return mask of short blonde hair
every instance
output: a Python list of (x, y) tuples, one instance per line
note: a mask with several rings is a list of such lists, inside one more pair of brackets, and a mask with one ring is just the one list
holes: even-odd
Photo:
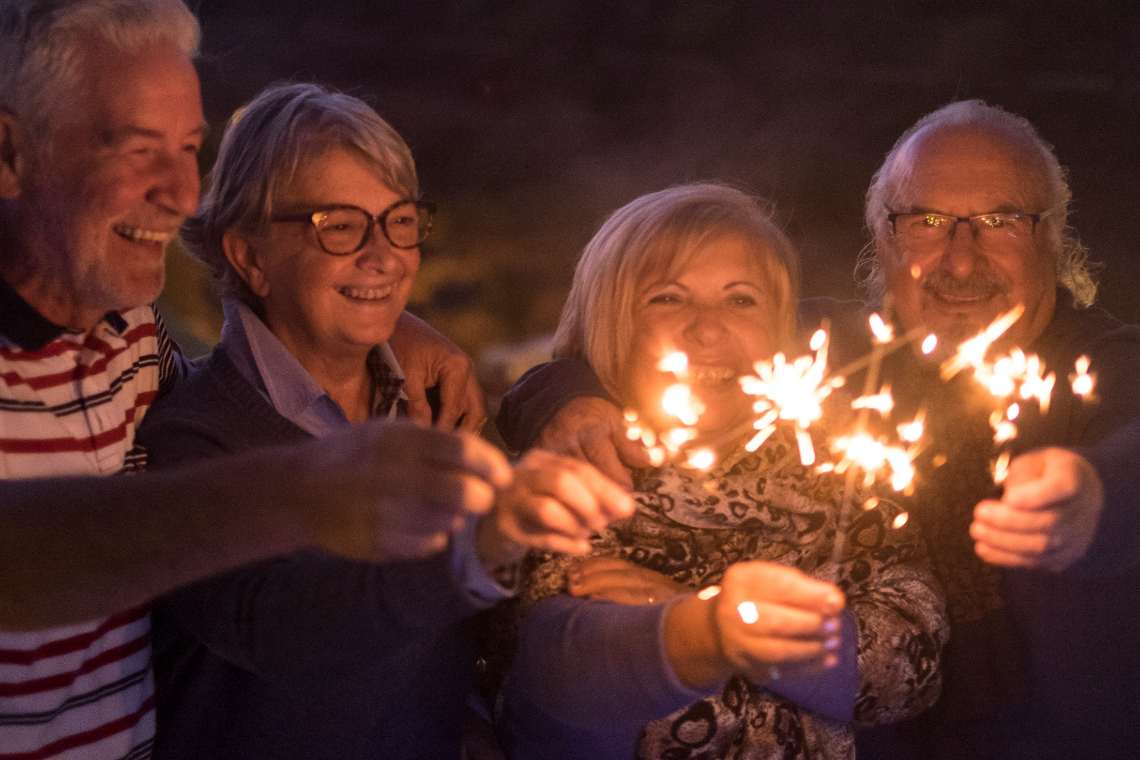
[(794, 336), (799, 285), (798, 252), (757, 199), (727, 185), (706, 182), (681, 185), (639, 197), (612, 214), (586, 245), (577, 264), (573, 283), (554, 338), (554, 355), (559, 358), (581, 358), (589, 363), (606, 389), (619, 400), (625, 395), (622, 386), (633, 335), (635, 308), (640, 290), (649, 275), (671, 276), (688, 263), (692, 255), (709, 242), (727, 236), (737, 236), (745, 242), (761, 264), (775, 301), (774, 333), (780, 345), (787, 345)]

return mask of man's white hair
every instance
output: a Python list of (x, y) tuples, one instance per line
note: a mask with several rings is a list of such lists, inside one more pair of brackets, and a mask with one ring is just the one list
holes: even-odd
[(922, 117), (898, 139), (873, 177), (866, 195), (865, 223), (872, 239), (860, 254), (856, 266), (856, 278), (873, 303), (881, 302), (885, 289), (885, 277), (879, 261), (891, 232), (887, 216), (905, 192), (914, 167), (914, 144), (920, 132), (951, 127), (972, 127), (1005, 137), (1028, 149), (1039, 163), (1034, 169), (1039, 173), (1045, 195), (1045, 208), (1051, 213), (1039, 222), (1048, 247), (1054, 255), (1058, 282), (1070, 291), (1077, 306), (1090, 306), (1095, 300), (1097, 287), (1088, 257), (1088, 250), (1077, 238), (1067, 222), (1071, 193), (1065, 172), (1058, 161), (1052, 147), (1041, 138), (1031, 123), (1025, 118), (979, 100), (968, 100), (950, 103)]
[(87, 45), (93, 40), (99, 40), (124, 53), (130, 53), (160, 41), (168, 42), (191, 58), (197, 53), (201, 30), (194, 15), (181, 0), (0, 0), (0, 106), (19, 117), (30, 134), (43, 144), (45, 136), (51, 133), (55, 114), (67, 105), (81, 78)]

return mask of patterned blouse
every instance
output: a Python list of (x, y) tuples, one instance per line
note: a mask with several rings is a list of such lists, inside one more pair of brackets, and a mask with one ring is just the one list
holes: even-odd
[[(896, 503), (881, 497), (878, 508), (866, 511), (855, 505), (843, 517), (849, 524), (838, 561), (833, 557), (844, 476), (818, 473), (799, 464), (794, 439), (774, 437), (755, 454), (738, 453), (707, 474), (671, 466), (635, 473), (637, 510), (631, 518), (614, 524), (595, 540), (594, 556), (618, 557), (663, 574), (694, 590), (720, 582), (728, 565), (747, 560), (763, 560), (795, 567), (815, 577), (839, 584), (857, 621), (860, 686), (855, 705), (855, 721), (862, 724), (885, 724), (914, 715), (934, 703), (940, 688), (939, 659), (948, 634), (943, 597), (928, 567), (921, 541), (911, 524), (895, 529), (891, 524), (901, 511)], [(733, 676), (720, 692), (646, 725), (636, 755), (642, 758), (853, 758), (853, 726), (817, 715), (740, 676)], [(576, 560), (567, 556), (543, 555), (524, 581), (522, 610), (548, 596), (565, 592), (567, 571)], [(862, 506), (866, 493), (851, 501)]]

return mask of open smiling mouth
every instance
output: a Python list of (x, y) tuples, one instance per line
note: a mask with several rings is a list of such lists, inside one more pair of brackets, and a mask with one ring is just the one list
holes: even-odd
[(133, 243), (139, 243), (164, 246), (172, 241), (175, 235), (173, 231), (152, 230), (140, 227), (123, 224), (117, 224), (112, 227), (114, 232), (121, 237)]
[(338, 292), (350, 300), (364, 302), (374, 302), (387, 300), (392, 294), (394, 290), (394, 286), (390, 285), (385, 287), (375, 288), (363, 288), (347, 286), (337, 288)]
[(693, 385), (709, 387), (723, 385), (734, 381), (737, 375), (736, 371), (728, 367), (690, 367), (689, 372), (689, 380)]

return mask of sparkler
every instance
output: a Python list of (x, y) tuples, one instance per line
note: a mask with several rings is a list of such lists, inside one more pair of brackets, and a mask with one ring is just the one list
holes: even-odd
[[(996, 399), (1009, 400), (1004, 409), (996, 409), (989, 418), (995, 444), (1001, 447), (1013, 441), (1019, 432), (1016, 422), (1021, 412), (1021, 402), (1036, 402), (1041, 414), (1048, 414), (1056, 381), (1055, 373), (1048, 372), (1038, 355), (1025, 353), (1021, 348), (1014, 348), (990, 362), (986, 358), (992, 345), (1024, 314), (1024, 306), (1018, 305), (998, 317), (978, 334), (959, 345), (955, 354), (940, 365), (940, 374), (946, 380), (964, 370), (972, 370), (974, 378)], [(1091, 398), (1095, 378), (1089, 373), (1090, 359), (1082, 355), (1075, 361), (1075, 373), (1069, 376), (1073, 393), (1082, 398)], [(1010, 451), (1001, 450), (992, 467), (994, 482), (1000, 486), (1008, 475)]]
[(629, 440), (640, 441), (647, 450), (651, 464), (657, 468), (670, 459), (686, 453), (686, 465), (693, 469), (708, 470), (715, 462), (716, 457), (713, 450), (707, 447), (685, 452), (686, 445), (698, 436), (694, 427), (705, 410), (704, 405), (693, 395), (691, 387), (686, 381), (688, 377), (688, 356), (682, 351), (673, 351), (665, 355), (657, 364), (658, 370), (674, 375), (676, 382), (669, 384), (662, 395), (661, 407), (666, 414), (682, 423), (659, 434), (641, 421), (637, 412), (631, 409), (625, 410), (624, 415), (627, 424), (626, 435)]

